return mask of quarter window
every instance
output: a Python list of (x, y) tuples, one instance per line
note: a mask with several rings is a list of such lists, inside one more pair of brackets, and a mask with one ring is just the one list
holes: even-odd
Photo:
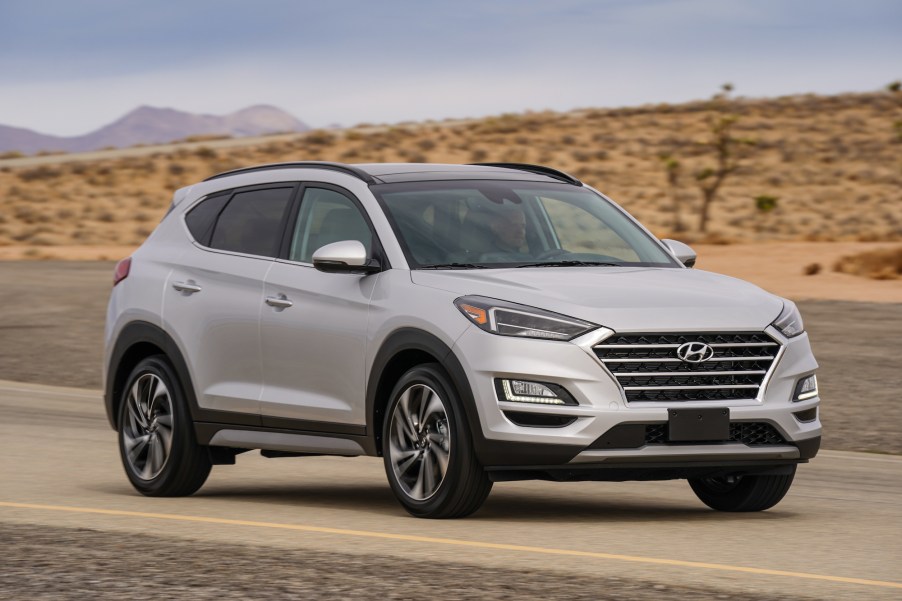
[(200, 203), (187, 214), (185, 220), (188, 228), (195, 240), (203, 246), (209, 246), (213, 230), (216, 220), (229, 198), (229, 194), (225, 194), (208, 198)]
[(216, 249), (269, 257), (277, 256), (280, 245), (283, 219), (291, 200), (293, 188), (286, 187), (239, 192), (235, 194), (220, 214), (215, 226), (210, 243), (211, 247)]

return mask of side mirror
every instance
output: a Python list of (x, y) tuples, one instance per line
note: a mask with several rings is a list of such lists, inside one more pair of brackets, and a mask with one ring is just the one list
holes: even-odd
[(687, 267), (692, 268), (695, 264), (697, 257), (696, 252), (689, 246), (679, 241), (668, 239), (661, 240), (674, 257)]
[(318, 270), (329, 273), (347, 273), (351, 272), (364, 273), (372, 273), (381, 271), (381, 266), (378, 260), (368, 259), (366, 249), (360, 241), (354, 240), (346, 240), (328, 244), (315, 251), (313, 255), (313, 265)]

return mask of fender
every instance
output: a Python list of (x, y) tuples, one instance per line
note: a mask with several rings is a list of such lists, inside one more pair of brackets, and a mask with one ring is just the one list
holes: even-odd
[[(368, 381), (366, 397), (366, 411), (368, 428), (367, 453), (381, 455), (381, 424), (388, 397), (398, 378), (411, 367), (429, 361), (424, 355), (428, 355), (441, 365), (455, 387), (462, 402), (477, 456), (484, 467), (504, 465), (505, 466), (566, 463), (582, 449), (571, 445), (553, 445), (489, 440), (485, 438), (479, 418), (477, 405), (469, 380), (463, 367), (451, 348), (434, 335), (415, 328), (402, 328), (389, 335), (380, 348), (373, 362)], [(411, 360), (393, 364), (393, 360), (408, 352)]]

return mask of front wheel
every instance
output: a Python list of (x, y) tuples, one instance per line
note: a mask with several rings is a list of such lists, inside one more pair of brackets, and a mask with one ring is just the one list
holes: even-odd
[(766, 510), (776, 505), (787, 493), (794, 479), (796, 466), (792, 466), (790, 473), (783, 475), (751, 475), (724, 477), (695, 478), (689, 479), (690, 486), (698, 498), (712, 509), (729, 512), (750, 512)]
[(136, 490), (147, 496), (183, 496), (192, 494), (203, 485), (211, 469), (211, 462), (207, 450), (196, 443), (190, 416), (181, 386), (174, 371), (163, 355), (147, 357), (137, 365), (129, 376), (118, 414), (118, 428), (120, 455), (128, 478)]
[(453, 386), (439, 365), (427, 364), (410, 369), (399, 381), (394, 388), (383, 428), (383, 450), (385, 469), (393, 492), (408, 512), (417, 517), (430, 518), (462, 518), (478, 510), (491, 490), (492, 484), (476, 457), (462, 404)]

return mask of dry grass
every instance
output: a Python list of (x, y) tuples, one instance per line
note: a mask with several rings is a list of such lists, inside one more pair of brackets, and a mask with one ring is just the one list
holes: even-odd
[(866, 277), (873, 279), (882, 280), (898, 279), (902, 278), (902, 247), (871, 251), (843, 257), (835, 263), (834, 268), (837, 272)]
[[(481, 120), (415, 123), (392, 126), (369, 126), (276, 137), (235, 147), (205, 139), (201, 149), (177, 147), (146, 156), (60, 163), (27, 168), (0, 167), (0, 246), (135, 246), (165, 213), (174, 190), (218, 172), (259, 163), (299, 160), (324, 160), (354, 162), (540, 162), (572, 173), (611, 196), (662, 237), (676, 237), (690, 242), (729, 243), (767, 241), (902, 241), (902, 149), (892, 128), (893, 101), (887, 94), (825, 96), (805, 96), (733, 102), (730, 109), (740, 116), (736, 134), (756, 140), (741, 170), (728, 179), (713, 207), (708, 236), (696, 233), (700, 196), (690, 174), (708, 161), (695, 142), (705, 136), (710, 107), (705, 102), (605, 110), (587, 109), (565, 113), (545, 112), (502, 115)], [(660, 155), (669, 153), (679, 158), (686, 173), (678, 192), (689, 231), (674, 233), (673, 203)], [(757, 208), (755, 199), (764, 195), (779, 198), (778, 206), (765, 214)]]

